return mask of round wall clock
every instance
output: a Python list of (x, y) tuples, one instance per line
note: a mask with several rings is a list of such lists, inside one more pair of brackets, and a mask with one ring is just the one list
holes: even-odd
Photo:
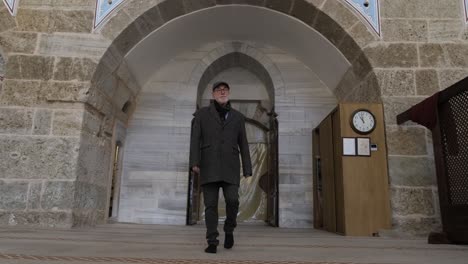
[(356, 133), (361, 134), (368, 134), (372, 132), (375, 128), (376, 126), (376, 121), (375, 117), (369, 110), (363, 109), (357, 109), (351, 116), (351, 126)]

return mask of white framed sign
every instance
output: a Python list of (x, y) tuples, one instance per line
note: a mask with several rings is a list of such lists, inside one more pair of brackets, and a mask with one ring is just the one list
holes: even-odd
[(360, 156), (371, 156), (371, 149), (370, 138), (366, 137), (367, 138), (357, 138), (357, 155)]
[(356, 138), (348, 138), (344, 137), (343, 139), (342, 137), (343, 145), (343, 156), (356, 156)]

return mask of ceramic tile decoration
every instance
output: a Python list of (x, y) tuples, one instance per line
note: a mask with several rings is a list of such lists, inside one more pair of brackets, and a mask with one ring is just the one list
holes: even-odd
[(11, 15), (15, 16), (16, 14), (18, 4), (19, 0), (3, 0), (3, 1), (5, 4), (7, 8)]
[(468, 23), (468, 0), (464, 0), (464, 10), (465, 18), (465, 22)]
[(125, 0), (97, 0), (95, 14), (94, 25), (94, 29), (95, 29), (100, 26), (103, 21), (108, 17), (117, 6), (121, 4)]
[(381, 35), (380, 20), (380, 5), (379, 0), (344, 0), (353, 7), (369, 24), (372, 28), (379, 36)]

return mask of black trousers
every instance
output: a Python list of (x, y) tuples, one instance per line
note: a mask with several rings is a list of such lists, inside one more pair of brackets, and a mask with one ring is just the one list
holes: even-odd
[(218, 208), (219, 188), (222, 188), (226, 204), (226, 218), (223, 229), (226, 234), (232, 234), (237, 224), (237, 220), (236, 222), (239, 206), (239, 186), (237, 185), (224, 182), (215, 182), (202, 185), (204, 198), (205, 212), (205, 221), (207, 230), (206, 237), (208, 244), (218, 245), (220, 241), (216, 238), (220, 235), (217, 229), (218, 223)]

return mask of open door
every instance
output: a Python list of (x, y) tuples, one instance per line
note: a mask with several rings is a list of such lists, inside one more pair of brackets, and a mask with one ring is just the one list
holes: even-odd
[(333, 232), (337, 232), (337, 223), (335, 179), (334, 149), (333, 136), (333, 122), (331, 114), (325, 118), (319, 126), (318, 136), (319, 135), (318, 141), (319, 147), (318, 145), (320, 160), (320, 184), (315, 185), (315, 188), (320, 187), (320, 191), (317, 190), (319, 200), (322, 207), (318, 207), (314, 210), (322, 209), (320, 213), (322, 217), (320, 223), (326, 231)]
[[(186, 225), (196, 225), (199, 218), (200, 198), (201, 190), (199, 178), (199, 175), (192, 172), (190, 168), (188, 168), (188, 176), (189, 180), (188, 185), (188, 192), (186, 221)], [(192, 121), (192, 130), (193, 128), (193, 119)]]
[(278, 199), (279, 195), (278, 190), (279, 189), (278, 184), (278, 125), (277, 114), (273, 112), (270, 116), (269, 146), (268, 168), (267, 209), (267, 223), (272, 226), (277, 227), (279, 226), (278, 207)]

